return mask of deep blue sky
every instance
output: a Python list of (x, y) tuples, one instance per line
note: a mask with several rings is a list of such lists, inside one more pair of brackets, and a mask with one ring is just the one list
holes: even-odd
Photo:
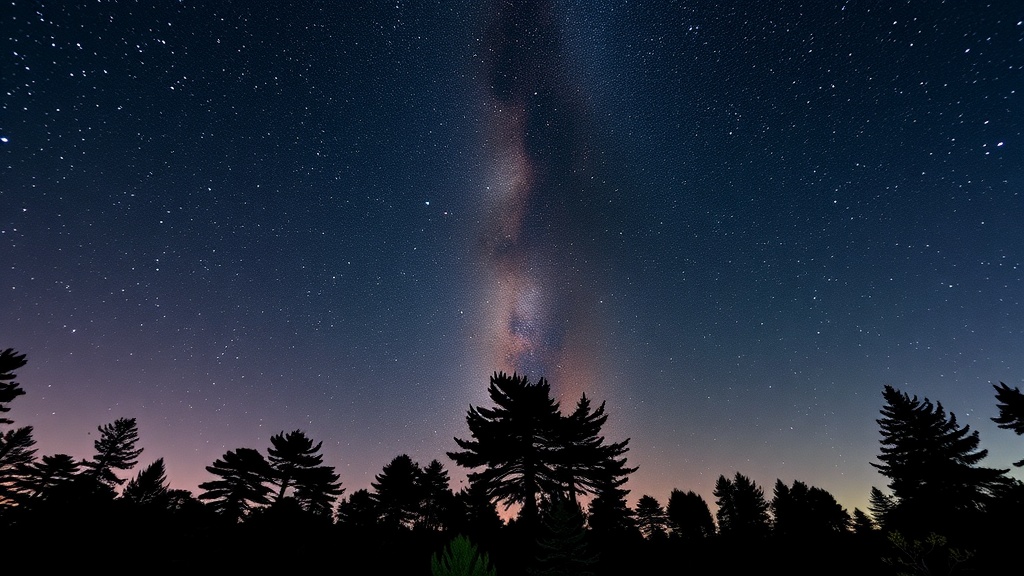
[(765, 487), (797, 479), (827, 489), (851, 510), (886, 481), (874, 471), (883, 385), (939, 402), (980, 433), (990, 466), (1008, 468), (1024, 449), (1021, 439), (994, 426), (994, 382), (1024, 385), (1024, 110), (1024, 6), (1016, 2), (654, 2), (371, 2), (301, 2), (271, 9), (254, 3), (14, 2), (2, 12), (0, 69), (0, 345), (29, 355), (19, 379), (26, 392), (9, 413), (18, 425), (34, 425), (41, 452), (90, 456), (97, 426), (125, 415), (139, 420), (144, 464), (164, 456), (173, 487), (191, 489), (210, 476), (202, 469), (231, 448), (268, 446), (270, 434), (299, 428), (320, 441), (348, 491), (364, 488), (396, 454), (444, 462), (457, 483), (463, 475), (444, 454), (464, 435), (467, 407), (486, 404), (488, 375), (499, 369), (547, 378), (566, 407), (583, 393), (607, 404), (609, 440), (630, 437), (631, 500), (648, 493), (665, 502), (671, 489), (695, 490), (709, 499), (716, 476), (740, 471)]

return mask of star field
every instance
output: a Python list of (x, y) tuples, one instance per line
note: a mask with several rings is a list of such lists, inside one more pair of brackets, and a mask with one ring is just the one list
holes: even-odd
[(582, 394), (607, 403), (609, 440), (630, 439), (631, 501), (646, 493), (664, 502), (672, 488), (695, 490), (709, 500), (716, 476), (741, 471), (763, 486), (796, 479), (830, 490), (850, 511), (885, 481), (874, 471), (883, 385), (935, 400), (977, 430), (995, 468), (1019, 459), (1020, 439), (995, 427), (993, 383), (1024, 384), (1024, 114), (1024, 8), (1013, 2), (910, 1), (748, 4), (715, 2), (372, 3), (301, 2), (279, 11), (249, 4), (12, 2), (2, 14), (0, 80), (0, 345), (28, 354), (12, 419), (34, 427), (40, 453), (89, 456), (96, 427), (122, 416), (139, 418), (143, 464), (164, 456), (172, 486), (195, 491), (208, 465), (230, 448), (267, 446), (271, 434), (300, 428), (319, 441), (349, 492), (364, 487), (394, 455), (441, 460), (460, 478), (444, 455), (465, 432), (466, 409), (484, 403), (490, 372), (510, 369), (549, 380), (565, 406)]

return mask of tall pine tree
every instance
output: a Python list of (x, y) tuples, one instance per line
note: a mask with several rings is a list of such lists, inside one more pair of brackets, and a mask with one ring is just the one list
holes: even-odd
[(472, 440), (454, 439), (462, 451), (447, 453), (457, 464), (472, 470), (468, 476), (470, 482), (481, 487), (492, 502), (503, 502), (506, 506), (521, 505), (520, 518), (526, 526), (537, 527), (538, 505), (541, 499), (567, 498), (575, 503), (578, 494), (609, 495), (625, 483), (629, 474), (637, 469), (626, 466), (627, 441), (607, 444), (600, 431), (607, 419), (603, 404), (594, 411), (584, 395), (572, 413), (564, 417), (551, 395), (550, 387), (543, 378), (534, 385), (522, 376), (494, 373), (488, 390), (495, 408), (470, 407), (467, 419)]
[(713, 493), (717, 499), (718, 510), (717, 515), (719, 530), (722, 535), (746, 539), (764, 537), (769, 530), (768, 504), (764, 497), (763, 489), (743, 474), (736, 472), (734, 478), (730, 480), (721, 475), (718, 479)]
[(961, 526), (968, 526), (986, 506), (995, 490), (1004, 482), (1006, 470), (981, 467), (979, 463), (986, 457), (988, 450), (978, 449), (979, 435), (968, 426), (959, 426), (954, 413), (947, 415), (941, 403), (932, 403), (929, 399), (920, 400), (887, 385), (882, 392), (885, 404), (881, 410), (882, 418), (878, 419), (882, 434), (879, 461), (870, 463), (888, 478), (894, 505), (885, 515), (887, 528), (894, 528), (918, 534), (926, 534), (933, 531), (948, 534)]
[(93, 443), (96, 453), (92, 460), (83, 462), (84, 474), (93, 480), (97, 485), (111, 489), (124, 483), (125, 479), (118, 477), (114, 470), (128, 471), (137, 464), (137, 459), (144, 449), (135, 447), (139, 439), (137, 424), (135, 418), (118, 418), (112, 423), (99, 426), (100, 437)]
[(256, 507), (269, 504), (271, 489), (268, 484), (273, 473), (269, 464), (259, 451), (248, 448), (227, 451), (222, 457), (205, 469), (219, 479), (203, 482), (198, 487), (203, 490), (198, 499), (210, 502), (215, 511), (234, 522), (241, 520)]
[(673, 488), (666, 506), (666, 513), (673, 537), (689, 541), (707, 538), (715, 534), (714, 520), (707, 502), (698, 494), (692, 491), (685, 492)]
[(467, 418), (472, 440), (454, 439), (462, 451), (447, 453), (458, 465), (474, 470), (467, 475), (470, 482), (480, 485), (492, 501), (505, 503), (507, 508), (515, 504), (521, 505), (520, 516), (531, 526), (537, 526), (539, 498), (543, 495), (557, 492), (561, 487), (558, 466), (557, 442), (560, 416), (558, 404), (551, 397), (549, 384), (543, 379), (532, 385), (525, 377), (495, 373), (491, 378), (488, 391), (495, 408), (470, 407)]
[(271, 446), (268, 450), (268, 461), (272, 470), (271, 483), (277, 490), (273, 498), (274, 503), (282, 502), (288, 494), (288, 489), (292, 490), (291, 496), (296, 499), (303, 510), (325, 516), (330, 515), (336, 498), (344, 492), (339, 477), (331, 466), (324, 465), (321, 450), (322, 442), (314, 444), (301, 429), (286, 433), (282, 432), (271, 437)]

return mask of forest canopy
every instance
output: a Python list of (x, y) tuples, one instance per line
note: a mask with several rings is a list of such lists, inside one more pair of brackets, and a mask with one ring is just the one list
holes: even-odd
[[(962, 425), (941, 404), (883, 386), (878, 461), (869, 463), (888, 479), (887, 491), (872, 487), (870, 511), (848, 511), (825, 489), (796, 480), (789, 484), (776, 480), (771, 495), (741, 471), (718, 477), (711, 502), (693, 491), (673, 490), (663, 505), (654, 495), (642, 494), (633, 508), (627, 502), (629, 476), (639, 468), (627, 465), (629, 439), (608, 442), (602, 431), (608, 417), (605, 403), (594, 406), (586, 395), (564, 412), (543, 378), (534, 383), (516, 374), (494, 373), (487, 388), (492, 406), (470, 406), (466, 416), (470, 437), (452, 439), (457, 449), (446, 454), (452, 463), (468, 470), (468, 485), (453, 492), (447, 467), (438, 459), (424, 465), (401, 453), (384, 466), (369, 487), (346, 493), (333, 466), (324, 462), (321, 443), (298, 429), (271, 435), (265, 452), (244, 446), (229, 450), (205, 469), (210, 476), (197, 495), (170, 487), (162, 457), (134, 472), (143, 456), (136, 419), (124, 416), (97, 427), (93, 457), (79, 460), (65, 454), (37, 455), (32, 426), (16, 426), (15, 401), (27, 392), (15, 378), (28, 358), (8, 348), (0, 354), (0, 522), (20, 543), (46, 537), (55, 542), (98, 545), (106, 533), (119, 532), (139, 555), (177, 548), (180, 562), (205, 550), (195, 537), (214, 529), (228, 541), (347, 541), (353, 551), (403, 545), (416, 553), (391, 561), (415, 573), (454, 574), (457, 566), (488, 574), (530, 572), (613, 574), (630, 566), (680, 560), (683, 553), (697, 569), (743, 566), (743, 555), (721, 556), (726, 550), (754, 550), (797, 573), (813, 573), (838, 552), (861, 559), (851, 565), (859, 570), (901, 570), (938, 559), (964, 569), (988, 569), (1008, 560), (1007, 534), (993, 527), (1024, 512), (1024, 487), (1003, 469), (985, 467), (979, 434)], [(994, 389), (1000, 427), (1021, 433), (1021, 392), (1002, 383)], [(280, 560), (288, 568), (312, 562), (311, 558)], [(518, 512), (506, 522), (498, 512), (514, 506)], [(259, 562), (254, 558), (224, 563), (221, 568)], [(789, 552), (795, 545), (804, 550), (795, 560)], [(147, 533), (125, 528), (146, 525)]]

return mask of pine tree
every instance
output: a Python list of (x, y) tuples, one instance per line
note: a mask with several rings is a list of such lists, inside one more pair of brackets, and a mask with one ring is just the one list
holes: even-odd
[(533, 385), (525, 378), (497, 373), (491, 377), (489, 392), (495, 408), (470, 407), (467, 420), (472, 440), (454, 439), (463, 451), (447, 453), (457, 464), (473, 470), (468, 476), (471, 483), (480, 486), (493, 502), (503, 502), (507, 508), (515, 504), (521, 505), (520, 519), (525, 526), (536, 527), (538, 518), (538, 503), (543, 498), (552, 499), (565, 496), (574, 502), (578, 494), (597, 494), (620, 487), (636, 469), (626, 466), (627, 441), (608, 444), (600, 432), (607, 418), (603, 405), (592, 411), (589, 399), (583, 396), (572, 413), (567, 416), (561, 415), (558, 403), (552, 399), (549, 386), (544, 379)]
[[(16, 378), (15, 372), (27, 364), (25, 354), (20, 354), (9, 348), (0, 352), (0, 414), (6, 413), (10, 411), (9, 403), (19, 396), (26, 393), (14, 379)], [(0, 424), (9, 426), (13, 421), (0, 415)]]
[(822, 489), (810, 486), (800, 481), (794, 481), (791, 487), (784, 484), (781, 480), (777, 480), (774, 490), (774, 497), (770, 505), (774, 519), (773, 531), (776, 535), (805, 538), (818, 537), (824, 534), (847, 532), (850, 522), (850, 516), (830, 493)]
[(139, 439), (136, 418), (118, 418), (112, 423), (99, 426), (100, 437), (93, 443), (96, 453), (92, 460), (83, 462), (85, 473), (98, 485), (105, 486), (112, 489), (122, 484), (126, 481), (116, 475), (115, 470), (128, 471), (137, 464), (137, 459), (144, 449), (135, 447)]
[(408, 455), (402, 454), (392, 459), (375, 478), (371, 485), (374, 490), (374, 498), (382, 526), (390, 530), (409, 529), (419, 520), (424, 493), (421, 482), (422, 470)]
[(505, 525), (494, 504), (490, 499), (481, 485), (471, 483), (454, 495), (453, 527), (456, 532), (460, 531), (472, 534), (483, 542), (488, 542), (494, 540)]
[(714, 520), (707, 502), (698, 494), (692, 491), (684, 492), (673, 488), (666, 506), (666, 513), (672, 537), (687, 540), (697, 540), (707, 538), (715, 534)]
[(607, 476), (603, 482), (598, 484), (595, 496), (590, 502), (588, 510), (589, 514), (588, 525), (600, 542), (616, 542), (624, 538), (639, 537), (640, 533), (637, 527), (634, 511), (629, 507), (626, 498), (629, 491), (620, 487), (626, 479)]
[[(1011, 389), (1005, 384), (1001, 382), (998, 386), (993, 386), (996, 390), (997, 407), (1000, 415), (992, 418), (999, 428), (1012, 430), (1018, 435), (1024, 434), (1024, 395), (1018, 387)], [(1017, 467), (1024, 467), (1024, 459), (1012, 463)]]
[(26, 466), (23, 482), (24, 489), (33, 499), (38, 498), (44, 499), (56, 490), (67, 486), (75, 480), (80, 471), (80, 463), (68, 454), (57, 454), (53, 455), (44, 455), (40, 461), (32, 463)]
[(455, 497), (450, 486), (449, 474), (441, 462), (435, 459), (424, 468), (420, 477), (421, 485), (421, 496), (420, 517), (417, 523), (418, 527), (432, 531), (442, 530), (449, 527), (455, 521)]
[(649, 495), (642, 495), (638, 501), (635, 513), (637, 525), (642, 535), (648, 539), (662, 539), (667, 537), (667, 530), (668, 524), (664, 509), (654, 497)]
[[(5, 431), (0, 431), (0, 507), (13, 505), (27, 496), (23, 489), (25, 468), (34, 462), (35, 456), (33, 429), (30, 425)], [(15, 372), (26, 364), (25, 354), (19, 354), (12, 349), (0, 350), (0, 425), (11, 425), (14, 421), (2, 415), (10, 411), (9, 402), (26, 393), (15, 380)]]
[(33, 430), (31, 426), (25, 426), (0, 433), (0, 507), (14, 505), (25, 498), (27, 494), (23, 488), (25, 480), (26, 467), (34, 463), (35, 441), (32, 435)]
[(853, 513), (852, 522), (852, 526), (854, 534), (863, 535), (871, 534), (877, 531), (877, 526), (873, 520), (863, 511), (859, 508), (855, 508)]
[(272, 502), (281, 502), (288, 494), (288, 489), (292, 490), (291, 496), (295, 498), (303, 510), (320, 515), (329, 515), (335, 501), (344, 491), (333, 467), (323, 465), (323, 457), (320, 453), (322, 442), (314, 444), (301, 429), (286, 433), (282, 432), (271, 437), (271, 446), (268, 450), (268, 461), (272, 469), (271, 484), (277, 488)]
[(617, 443), (606, 443), (600, 432), (608, 417), (603, 402), (597, 409), (592, 411), (590, 402), (584, 393), (571, 414), (559, 420), (559, 437), (556, 453), (556, 473), (570, 500), (575, 502), (578, 493), (593, 494), (605, 486), (609, 475), (615, 480), (620, 478), (623, 484), (627, 476), (638, 469), (626, 467), (625, 454), (628, 450), (628, 439)]
[(198, 486), (203, 491), (198, 498), (209, 502), (217, 513), (235, 522), (242, 519), (256, 507), (269, 504), (271, 490), (269, 483), (273, 472), (269, 464), (259, 451), (248, 448), (227, 451), (222, 457), (206, 468), (208, 472), (218, 477), (218, 479), (202, 483)]
[(714, 491), (719, 509), (717, 515), (719, 531), (723, 536), (746, 538), (758, 538), (766, 535), (769, 530), (768, 504), (765, 499), (762, 488), (747, 477), (737, 472), (732, 480), (725, 478), (723, 474), (718, 478)]
[(351, 493), (348, 498), (342, 500), (337, 507), (337, 521), (340, 526), (362, 535), (379, 527), (379, 519), (380, 515), (377, 508), (377, 503), (372, 494), (366, 489), (360, 489)]
[(948, 534), (951, 529), (984, 509), (993, 492), (1005, 479), (1006, 470), (979, 467), (979, 463), (987, 456), (987, 450), (979, 450), (979, 433), (958, 424), (954, 414), (947, 415), (941, 404), (908, 396), (890, 386), (885, 386), (883, 393), (886, 404), (881, 410), (882, 418), (878, 420), (882, 433), (880, 462), (871, 464), (890, 480), (889, 486), (896, 505), (887, 515), (887, 522), (912, 533), (931, 531)]
[(469, 482), (480, 485), (492, 501), (505, 503), (507, 508), (514, 504), (522, 505), (520, 517), (534, 527), (538, 518), (538, 503), (541, 495), (557, 493), (561, 488), (556, 455), (560, 415), (558, 405), (551, 397), (549, 384), (543, 379), (532, 385), (525, 377), (495, 373), (491, 378), (488, 391), (495, 408), (470, 407), (466, 420), (473, 440), (454, 439), (462, 451), (448, 453), (449, 457), (459, 465), (475, 471), (468, 473)]
[(892, 495), (884, 493), (877, 487), (872, 486), (869, 493), (869, 510), (874, 523), (881, 527), (886, 527), (888, 524), (893, 511), (896, 507), (896, 502)]
[(330, 519), (336, 500), (344, 493), (345, 489), (341, 487), (340, 477), (331, 466), (316, 466), (302, 471), (295, 485), (294, 497), (305, 511), (325, 518)]
[(155, 462), (140, 471), (136, 477), (127, 482), (120, 498), (139, 506), (162, 508), (167, 508), (169, 488), (163, 458), (158, 458)]

